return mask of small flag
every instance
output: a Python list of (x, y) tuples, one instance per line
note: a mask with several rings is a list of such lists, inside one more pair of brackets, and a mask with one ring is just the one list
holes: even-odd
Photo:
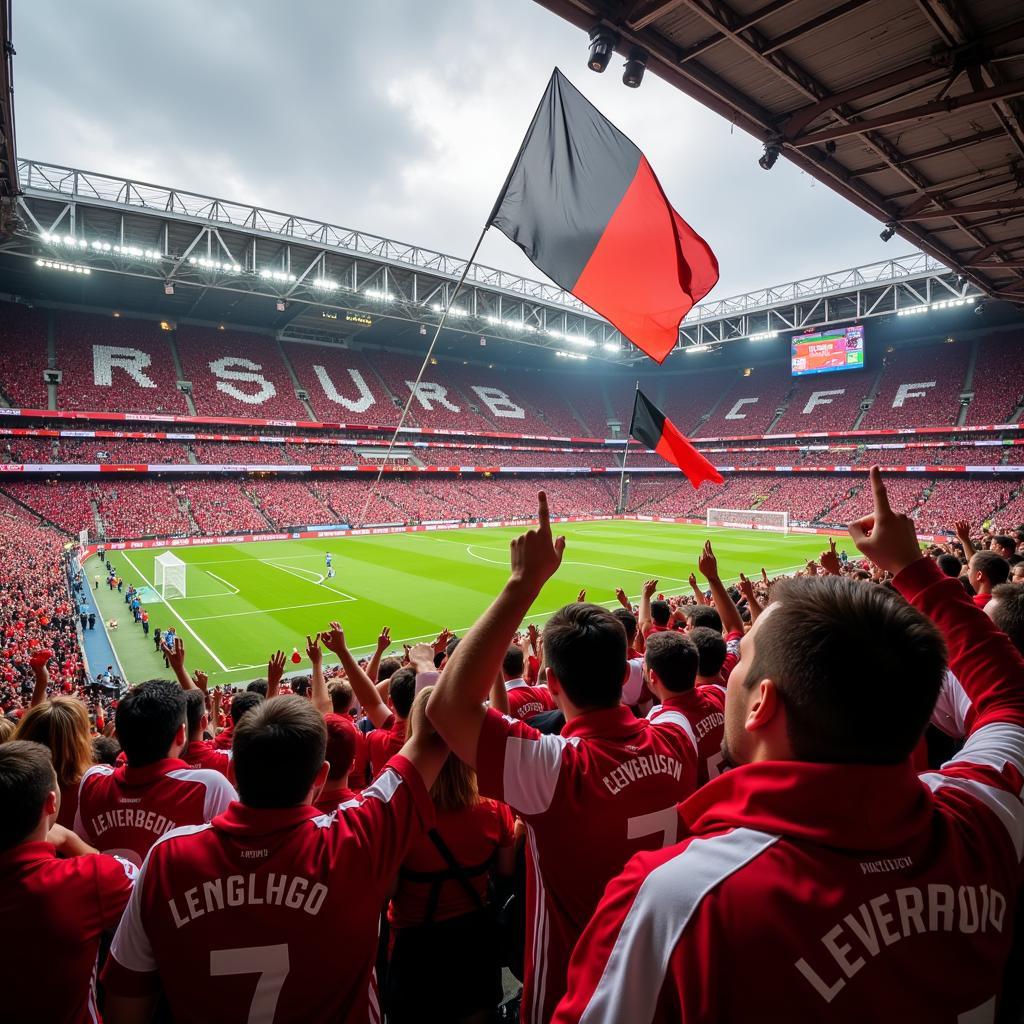
[(611, 322), (629, 340), (660, 364), (677, 344), (679, 324), (695, 303), (706, 295), (719, 279), (718, 263), (709, 245), (673, 210), (643, 153), (593, 106), (556, 67), (488, 222), (514, 241), (541, 271)]
[(295, 647), (292, 654), (290, 659), (292, 663), (297, 664), (301, 663), (301, 656), (298, 651), (296, 646)]
[(723, 483), (723, 477), (707, 459), (703, 456), (665, 415), (638, 389), (636, 394), (629, 434), (682, 471), (695, 488), (709, 480), (719, 484)]

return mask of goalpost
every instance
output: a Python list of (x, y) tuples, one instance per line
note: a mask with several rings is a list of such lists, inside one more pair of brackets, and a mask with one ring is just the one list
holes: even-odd
[(784, 511), (726, 509), (722, 508), (707, 508), (707, 527), (724, 527), (756, 530), (789, 534), (789, 513)]
[(171, 552), (166, 552), (155, 558), (155, 586), (164, 601), (174, 597), (183, 598), (187, 596), (186, 583), (186, 564), (179, 558)]

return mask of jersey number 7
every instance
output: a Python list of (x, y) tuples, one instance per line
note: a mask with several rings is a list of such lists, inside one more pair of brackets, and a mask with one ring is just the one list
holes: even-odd
[(273, 1024), (279, 995), (289, 970), (289, 956), (287, 944), (210, 951), (210, 976), (259, 974), (249, 1011), (248, 1024)]

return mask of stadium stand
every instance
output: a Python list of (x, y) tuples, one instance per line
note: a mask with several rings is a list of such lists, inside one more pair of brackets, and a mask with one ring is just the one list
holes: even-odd
[(176, 388), (177, 375), (169, 334), (151, 320), (106, 317), (83, 313), (56, 313), (56, 366), (63, 374), (58, 390), (58, 409), (189, 414), (184, 395)]
[(285, 465), (291, 462), (285, 445), (281, 443), (192, 441), (189, 446), (198, 463), (206, 464), (243, 465), (251, 464), (268, 465)]
[[(686, 436), (695, 436), (700, 422), (723, 402), (730, 390), (740, 378), (740, 371), (735, 368), (673, 374), (664, 378), (654, 377), (649, 382), (645, 379), (641, 381), (641, 388), (650, 389), (651, 397)], [(733, 424), (722, 436), (748, 433), (747, 429), (739, 429)], [(622, 415), (627, 417), (632, 408), (632, 398), (624, 395), (626, 412)], [(623, 424), (623, 434), (628, 428), (628, 418)], [(701, 436), (711, 436), (705, 430)]]
[(311, 485), (304, 482), (268, 478), (246, 483), (243, 488), (252, 498), (264, 516), (277, 528), (329, 524), (337, 522), (337, 515), (314, 493)]
[(168, 441), (125, 439), (98, 439), (78, 440), (63, 438), (57, 443), (55, 454), (45, 461), (72, 463), (175, 464), (188, 462), (186, 450), (182, 444)]
[(54, 457), (54, 441), (49, 438), (19, 437), (0, 438), (0, 461), (7, 463), (48, 463), (62, 460)]
[(380, 353), (368, 353), (366, 359), (362, 354), (332, 346), (288, 342), (282, 347), (296, 374), (300, 387), (309, 394), (308, 401), (317, 418), (323, 421), (362, 424), (396, 425), (400, 414), (381, 380), (371, 365), (371, 361), (380, 357)]
[(931, 345), (918, 348), (896, 349), (886, 355), (882, 380), (874, 401), (861, 423), (860, 427), (886, 429), (955, 424), (960, 410), (960, 398), (971, 349), (970, 344), (958, 342), (953, 344)]
[(869, 369), (838, 374), (815, 375), (798, 379), (788, 401), (786, 411), (773, 428), (773, 433), (816, 431), (840, 431), (852, 428), (859, 414), (861, 402), (867, 397), (878, 372)]
[(175, 343), (186, 379), (192, 383), (193, 400), (198, 414), (243, 418), (252, 417), (279, 419), (305, 420), (309, 415), (295, 395), (295, 387), (285, 366), (277, 342), (264, 336), (180, 325), (175, 334)]
[(787, 365), (778, 364), (753, 368), (751, 375), (738, 377), (730, 389), (723, 394), (714, 411), (693, 433), (698, 437), (720, 437), (766, 433), (775, 419), (777, 410), (794, 385)]
[(188, 513), (195, 522), (200, 532), (211, 534), (241, 533), (266, 530), (270, 524), (235, 480), (190, 480), (174, 485), (176, 499), (184, 499), (187, 503)]
[[(139, 480), (119, 479), (111, 483), (105, 482), (96, 488), (98, 509), (104, 525), (106, 538), (113, 539), (152, 536), (183, 536), (193, 532), (187, 513), (182, 510), (170, 484), (157, 480)], [(92, 523), (82, 525), (92, 527)]]
[(6, 404), (16, 407), (45, 409), (49, 407), (47, 387), (42, 376), (48, 365), (47, 348), (48, 315), (46, 311), (15, 303), (0, 303), (0, 395)]
[(1018, 331), (984, 337), (979, 340), (971, 387), (973, 398), (968, 408), (964, 423), (982, 425), (1012, 422), (1015, 412), (1024, 400), (1024, 386), (1017, 371), (1024, 340)]
[(67, 533), (77, 535), (80, 530), (86, 528), (94, 531), (97, 526), (93, 504), (96, 494), (95, 485), (74, 481), (61, 480), (33, 481), (12, 481), (2, 484), (8, 494), (44, 520), (58, 527)]

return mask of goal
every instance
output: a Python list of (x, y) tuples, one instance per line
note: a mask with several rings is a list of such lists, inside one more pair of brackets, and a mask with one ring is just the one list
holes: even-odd
[(186, 583), (186, 564), (179, 558), (171, 552), (166, 552), (155, 558), (155, 586), (161, 597), (166, 601), (172, 598), (183, 598), (187, 596)]
[(789, 513), (784, 511), (754, 510), (743, 510), (719, 508), (707, 508), (707, 526), (724, 527), (774, 532), (789, 533)]

